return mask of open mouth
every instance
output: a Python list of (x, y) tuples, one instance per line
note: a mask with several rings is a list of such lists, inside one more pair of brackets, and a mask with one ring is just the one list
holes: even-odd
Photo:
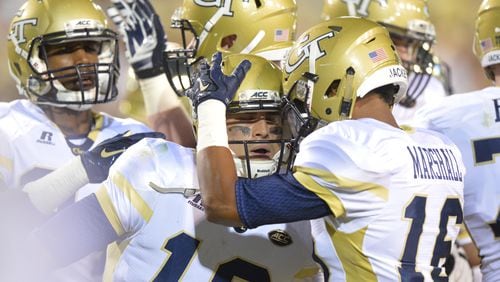
[(95, 84), (95, 80), (96, 79), (88, 77), (90, 78), (86, 78), (82, 79), (82, 83), (81, 83), (84, 89), (87, 90), (95, 87), (96, 83)]
[(271, 152), (269, 149), (264, 146), (260, 146), (258, 147), (252, 148), (250, 151), (250, 158), (253, 159), (271, 159)]
[(69, 79), (63, 82), (63, 85), (68, 89), (74, 91), (79, 91), (81, 90), (86, 91), (92, 89), (96, 87), (96, 82), (95, 75), (85, 75), (80, 78), (80, 79), (77, 77)]

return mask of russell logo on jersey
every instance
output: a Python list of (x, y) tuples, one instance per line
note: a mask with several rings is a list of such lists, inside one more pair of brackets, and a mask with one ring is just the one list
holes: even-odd
[(37, 143), (40, 143), (50, 145), (54, 145), (56, 144), (52, 142), (53, 133), (51, 132), (46, 131), (42, 131), (41, 135), (40, 135), (39, 139), (36, 140)]

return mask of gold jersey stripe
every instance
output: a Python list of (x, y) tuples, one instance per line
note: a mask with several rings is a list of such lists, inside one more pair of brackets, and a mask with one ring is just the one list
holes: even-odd
[(130, 202), (145, 221), (148, 223), (153, 214), (152, 210), (147, 203), (137, 192), (127, 179), (120, 173), (112, 173), (111, 178), (112, 182), (123, 192), (125, 196)]
[(388, 189), (378, 184), (369, 182), (363, 182), (346, 178), (344, 177), (338, 176), (328, 171), (318, 169), (299, 166), (294, 167), (295, 171), (314, 176), (318, 177), (329, 183), (331, 183), (338, 187), (343, 188), (347, 188), (352, 189), (358, 191), (367, 191), (377, 196), (385, 201), (389, 200), (388, 199), (389, 193)]
[(319, 184), (313, 179), (311, 175), (305, 173), (300, 171), (297, 171), (293, 174), (297, 181), (309, 190), (314, 193), (324, 201), (327, 203), (334, 216), (340, 217), (345, 213), (345, 209), (342, 203), (338, 197), (333, 193), (329, 190)]
[(325, 221), (326, 228), (328, 232), (345, 273), (346, 281), (377, 281), (377, 277), (373, 270), (368, 258), (363, 251), (363, 243), (368, 226), (353, 233), (348, 234), (337, 230), (327, 222)]
[(11, 172), (13, 169), (13, 160), (6, 157), (0, 156), (0, 166), (4, 167), (7, 171)]
[(104, 123), (104, 117), (102, 114), (98, 113), (94, 113), (95, 126), (94, 127), (90, 133), (89, 131), (88, 138), (91, 139), (92, 141), (96, 141), (98, 135), (101, 131)]
[(116, 233), (120, 236), (124, 234), (124, 229), (118, 216), (106, 190), (105, 186), (102, 185), (97, 191), (95, 194), (100, 205), (111, 224)]

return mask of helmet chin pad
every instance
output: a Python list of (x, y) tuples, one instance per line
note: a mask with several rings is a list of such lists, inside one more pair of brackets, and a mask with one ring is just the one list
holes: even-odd
[(286, 145), (282, 149), (278, 150), (271, 159), (252, 160), (248, 156), (242, 157), (238, 157), (231, 151), (236, 168), (236, 170), (238, 177), (251, 178), (257, 178), (271, 175), (275, 173), (282, 172), (283, 169), (287, 169), (290, 163), (290, 151)]
[(242, 158), (236, 157), (233, 153), (233, 157), (235, 164), (238, 177), (251, 178), (257, 178), (270, 175), (276, 172), (277, 168), (277, 163), (279, 155), (279, 151), (272, 159), (266, 160), (249, 160), (249, 167), (247, 167), (247, 162), (246, 158)]

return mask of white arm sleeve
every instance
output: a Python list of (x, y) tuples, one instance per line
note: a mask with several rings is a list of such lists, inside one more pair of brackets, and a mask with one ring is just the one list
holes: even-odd
[(151, 78), (138, 80), (144, 100), (145, 108), (147, 115), (150, 116), (163, 111), (167, 111), (174, 108), (182, 106), (174, 90), (171, 88), (169, 83), (165, 74), (162, 74)]
[(78, 189), (89, 183), (87, 175), (79, 156), (72, 159), (70, 162), (45, 176), (39, 179), (26, 184), (23, 188), (24, 192), (28, 193), (30, 200), (37, 209), (46, 214), (52, 213), (59, 206), (74, 195)]

